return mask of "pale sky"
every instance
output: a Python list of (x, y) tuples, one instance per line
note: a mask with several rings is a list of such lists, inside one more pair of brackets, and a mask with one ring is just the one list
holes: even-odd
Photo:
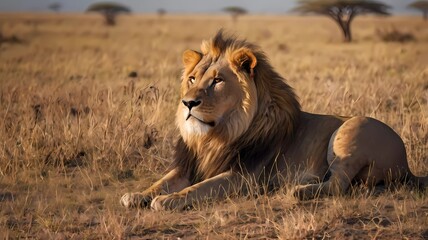
[[(295, 4), (298, 0), (106, 0), (117, 2), (125, 5), (131, 8), (133, 12), (155, 12), (159, 9), (164, 9), (168, 12), (183, 13), (214, 13), (221, 12), (221, 9), (228, 6), (239, 6), (244, 8), (253, 13), (287, 13)], [(43, 11), (48, 11), (48, 5), (54, 2), (58, 2), (62, 4), (62, 11), (67, 12), (83, 12), (91, 3), (103, 1), (104, 0), (0, 0), (0, 12), (14, 12)], [(392, 12), (401, 14), (418, 13), (408, 9), (406, 6), (415, 0), (382, 0), (393, 7)]]

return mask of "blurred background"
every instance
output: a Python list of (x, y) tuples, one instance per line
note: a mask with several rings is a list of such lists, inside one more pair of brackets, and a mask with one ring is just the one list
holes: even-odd
[[(116, 2), (127, 6), (137, 13), (155, 13), (162, 9), (171, 13), (222, 13), (225, 7), (236, 6), (244, 8), (253, 13), (264, 14), (289, 14), (289, 10), (296, 6), (296, 1), (272, 0), (256, 1), (258, 0), (215, 0), (217, 1), (199, 0), (117, 0)], [(0, 3), (0, 11), (5, 12), (23, 12), (34, 11), (41, 12), (50, 10), (49, 6), (57, 2), (61, 5), (60, 10), (66, 12), (82, 12), (86, 10), (89, 5), (101, 1), (91, 0), (56, 1), (50, 0), (2, 0)], [(396, 14), (414, 14), (416, 13), (407, 7), (413, 0), (388, 0), (384, 2), (393, 7), (392, 12)]]

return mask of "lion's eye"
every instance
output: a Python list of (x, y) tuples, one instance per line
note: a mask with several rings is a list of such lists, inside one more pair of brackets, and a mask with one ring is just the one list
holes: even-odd
[(213, 79), (213, 84), (217, 84), (224, 81), (222, 80), (224, 79), (217, 77)]
[(195, 77), (193, 76), (189, 76), (188, 81), (190, 84), (194, 84), (195, 82)]

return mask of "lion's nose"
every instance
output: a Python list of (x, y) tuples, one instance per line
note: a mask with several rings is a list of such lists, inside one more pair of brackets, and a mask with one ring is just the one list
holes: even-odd
[(201, 104), (203, 102), (199, 100), (191, 100), (187, 101), (183, 99), (182, 102), (183, 104), (189, 108), (190, 111), (192, 108), (197, 106)]

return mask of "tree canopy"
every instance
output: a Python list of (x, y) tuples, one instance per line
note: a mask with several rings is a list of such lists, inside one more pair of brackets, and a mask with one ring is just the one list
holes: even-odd
[(223, 8), (223, 11), (231, 14), (234, 21), (236, 21), (239, 15), (243, 15), (247, 13), (247, 10), (243, 8), (236, 6), (231, 6)]
[(223, 11), (228, 12), (232, 14), (245, 14), (248, 12), (245, 9), (237, 6), (232, 6), (228, 7), (225, 7), (223, 10)]
[(301, 0), (299, 2), (299, 6), (295, 8), (295, 10), (304, 13), (314, 13), (335, 16), (342, 14), (349, 14), (353, 13), (354, 15), (359, 14), (364, 14), (371, 13), (385, 15), (389, 15), (390, 6), (383, 3), (377, 1), (365, 0)]
[(129, 13), (132, 11), (127, 7), (118, 3), (110, 2), (102, 2), (100, 3), (95, 3), (89, 6), (87, 10), (89, 12), (105, 12), (124, 13)]
[(293, 10), (302, 13), (311, 13), (325, 15), (330, 17), (336, 22), (342, 30), (344, 35), (345, 41), (351, 41), (352, 37), (350, 29), (350, 25), (352, 21), (357, 15), (368, 14), (389, 15), (390, 6), (383, 3), (377, 1), (367, 0), (300, 0), (298, 6)]
[(58, 11), (62, 8), (62, 4), (58, 2), (54, 2), (50, 4), (49, 3), (48, 8), (51, 10), (56, 12), (60, 12)]
[(416, 1), (408, 5), (411, 9), (412, 8), (422, 11), (423, 15), (423, 17), (426, 21), (428, 18), (428, 1)]
[(89, 12), (96, 12), (100, 13), (104, 16), (106, 24), (109, 25), (115, 25), (116, 21), (116, 16), (121, 13), (129, 13), (131, 12), (130, 8), (127, 7), (118, 3), (110, 2), (102, 2), (98, 3), (95, 3), (89, 6), (86, 11)]

